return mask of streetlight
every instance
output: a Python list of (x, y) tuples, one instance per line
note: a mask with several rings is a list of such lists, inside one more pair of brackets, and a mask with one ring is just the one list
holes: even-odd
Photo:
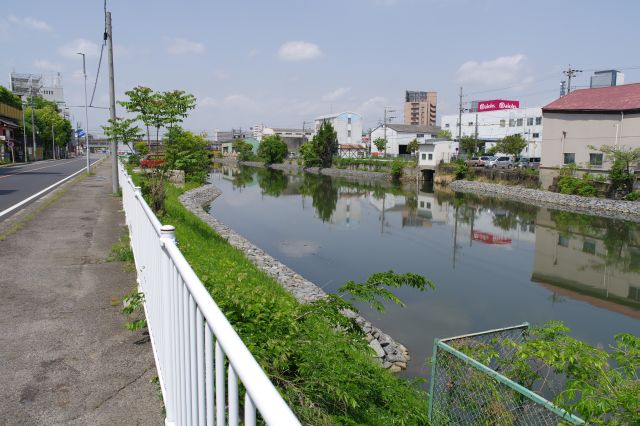
[(82, 56), (83, 67), (84, 85), (84, 90), (85, 106), (84, 104), (85, 112), (85, 134), (86, 156), (86, 166), (87, 174), (91, 173), (90, 172), (90, 165), (89, 152), (90, 154), (89, 145), (88, 132), (89, 126), (88, 117), (87, 94), (87, 77), (86, 70), (85, 53), (76, 53)]
[(25, 113), (26, 103), (23, 96), (23, 98), (21, 98), (22, 108), (23, 133), (24, 158), (25, 165), (27, 162), (28, 164), (27, 145), (26, 126)]

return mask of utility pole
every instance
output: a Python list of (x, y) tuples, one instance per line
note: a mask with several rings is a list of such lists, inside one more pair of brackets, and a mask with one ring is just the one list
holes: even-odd
[(462, 91), (462, 87), (460, 87), (459, 102), (459, 111), (458, 130), (458, 142), (460, 142), (461, 138), (461, 131), (462, 127), (461, 118), (463, 110), (462, 101), (463, 96)]
[(27, 146), (26, 126), (25, 113), (26, 103), (23, 97), (22, 99), (22, 110), (23, 132), (23, 140), (24, 156), (24, 160), (25, 164), (28, 163)]
[[(34, 115), (33, 92), (31, 98), (30, 96), (31, 112), (32, 132), (33, 153), (33, 158), (34, 162), (37, 160), (36, 151), (35, 126)], [(32, 92), (32, 87), (31, 90)]]
[(83, 62), (84, 89), (85, 107), (85, 137), (86, 159), (86, 170), (88, 175), (90, 172), (90, 161), (89, 157), (90, 152), (89, 145), (89, 125), (88, 116), (87, 93), (87, 79), (86, 68), (85, 53), (77, 53), (82, 56)]
[(55, 136), (54, 125), (52, 122), (52, 157), (55, 161)]
[[(110, 112), (110, 118), (113, 125), (116, 121), (115, 98), (114, 68), (113, 61), (112, 27), (111, 22), (111, 12), (106, 12), (106, 32), (104, 36), (107, 42), (108, 52), (109, 82)], [(117, 140), (113, 136), (110, 142), (112, 159), (112, 193), (117, 195), (119, 187), (118, 179), (117, 152)]]
[(567, 94), (571, 93), (571, 81), (572, 77), (575, 77), (577, 73), (581, 73), (583, 71), (576, 69), (572, 69), (570, 65), (569, 65), (568, 69), (562, 72), (568, 77), (567, 86)]
[(387, 123), (391, 120), (395, 118), (394, 116), (387, 115), (396, 111), (392, 109), (389, 109), (392, 107), (384, 107), (384, 136), (385, 144), (384, 151), (384, 155), (386, 158), (387, 142)]

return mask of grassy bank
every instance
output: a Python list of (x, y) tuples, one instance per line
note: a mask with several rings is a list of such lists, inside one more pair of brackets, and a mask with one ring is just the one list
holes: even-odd
[(393, 375), (374, 362), (371, 350), (360, 332), (327, 302), (301, 305), (274, 280), (254, 266), (244, 255), (221, 238), (206, 224), (182, 206), (178, 199), (183, 190), (170, 185), (166, 187), (165, 212), (160, 222), (174, 225), (180, 249), (250, 350), (300, 418), (303, 424), (327, 425), (332, 424), (397, 424), (410, 425), (427, 423), (427, 399), (425, 393), (414, 384)]

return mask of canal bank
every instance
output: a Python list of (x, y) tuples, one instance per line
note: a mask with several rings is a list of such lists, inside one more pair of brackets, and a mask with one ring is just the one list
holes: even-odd
[(640, 202), (599, 198), (564, 194), (534, 189), (482, 182), (457, 180), (449, 184), (450, 188), (457, 192), (472, 193), (515, 200), (523, 202), (540, 207), (599, 216), (636, 222), (640, 222)]
[[(180, 200), (185, 207), (210, 226), (219, 235), (233, 246), (243, 252), (251, 262), (278, 282), (301, 303), (311, 303), (326, 298), (328, 294), (319, 287), (274, 258), (221, 222), (205, 209), (221, 195), (222, 191), (212, 183), (189, 191), (180, 196)], [(362, 316), (350, 310), (343, 310), (342, 313), (347, 317), (353, 319), (363, 332), (367, 341), (376, 354), (376, 358), (381, 365), (393, 372), (398, 372), (407, 367), (410, 356), (406, 348)]]

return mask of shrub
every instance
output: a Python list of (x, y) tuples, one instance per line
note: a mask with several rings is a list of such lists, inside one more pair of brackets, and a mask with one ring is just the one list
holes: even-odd
[(626, 200), (631, 201), (636, 201), (640, 199), (640, 191), (635, 191), (628, 193), (625, 198)]
[(590, 174), (586, 173), (580, 178), (574, 176), (578, 166), (574, 164), (563, 166), (560, 171), (560, 175), (558, 181), (558, 189), (560, 193), (564, 194), (577, 195), (589, 197), (593, 197), (597, 196), (597, 188), (593, 185), (594, 179)]
[(453, 170), (456, 180), (465, 179), (469, 171), (469, 169), (464, 160), (458, 159), (453, 164)]
[(394, 179), (398, 179), (400, 178), (402, 174), (402, 170), (405, 164), (405, 162), (399, 159), (394, 159), (392, 163), (391, 164), (391, 174)]
[(133, 154), (129, 155), (127, 162), (131, 165), (136, 167), (140, 165), (141, 156), (137, 154)]

